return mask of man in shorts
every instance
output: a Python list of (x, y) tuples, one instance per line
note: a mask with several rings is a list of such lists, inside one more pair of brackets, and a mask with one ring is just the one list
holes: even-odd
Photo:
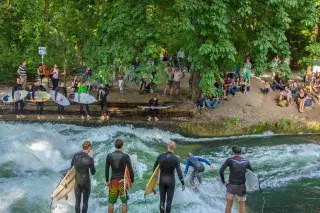
[(179, 67), (175, 67), (175, 70), (173, 76), (173, 80), (172, 87), (170, 93), (171, 96), (173, 92), (173, 90), (175, 90), (175, 94), (177, 97), (180, 86), (180, 82), (181, 80), (184, 76), (184, 75), (180, 68)]
[[(116, 203), (119, 195), (122, 203), (122, 213), (127, 213), (127, 204), (128, 196), (124, 189), (124, 175), (126, 166), (128, 166), (131, 181), (132, 185), (134, 181), (134, 174), (129, 155), (122, 152), (123, 146), (123, 141), (118, 138), (115, 142), (115, 151), (107, 155), (105, 171), (106, 184), (109, 189), (109, 197), (108, 202), (109, 204), (108, 209), (108, 213), (114, 213), (114, 204)], [(111, 178), (110, 180), (109, 176), (109, 171), (110, 165), (112, 169)]]
[[(252, 171), (252, 168), (249, 161), (246, 159), (241, 157), (241, 148), (235, 145), (232, 149), (234, 156), (227, 159), (222, 166), (220, 170), (220, 175), (222, 183), (225, 185), (227, 190), (226, 195), (227, 202), (226, 206), (225, 213), (231, 213), (232, 206), (234, 201), (239, 202), (239, 213), (246, 213), (245, 207), (246, 195), (246, 187), (245, 183), (246, 181), (245, 174), (248, 169)], [(228, 166), (230, 170), (229, 178), (229, 182), (225, 182), (224, 172)]]

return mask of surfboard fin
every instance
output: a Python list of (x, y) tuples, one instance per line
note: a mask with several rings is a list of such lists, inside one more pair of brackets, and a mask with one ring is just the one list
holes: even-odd
[(66, 194), (65, 199), (68, 200), (68, 195), (67, 196)]
[(153, 189), (152, 191), (154, 194), (155, 196), (156, 194), (156, 190)]

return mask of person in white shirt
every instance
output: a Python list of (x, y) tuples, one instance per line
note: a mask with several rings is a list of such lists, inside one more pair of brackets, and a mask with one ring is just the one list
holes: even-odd
[(181, 67), (181, 63), (184, 58), (184, 53), (182, 49), (183, 48), (180, 48), (177, 54), (177, 60), (180, 67)]
[(180, 82), (181, 80), (184, 76), (184, 75), (180, 68), (179, 67), (175, 67), (175, 70), (173, 76), (173, 80), (172, 87), (170, 93), (171, 96), (173, 92), (175, 89), (175, 94), (177, 97), (180, 86)]

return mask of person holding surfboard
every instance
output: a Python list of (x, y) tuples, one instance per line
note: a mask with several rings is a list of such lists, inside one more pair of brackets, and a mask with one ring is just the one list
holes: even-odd
[[(23, 118), (26, 116), (22, 115), (22, 114), (24, 106), (24, 102), (23, 100), (19, 100), (14, 102), (16, 118), (19, 119), (19, 118)], [(21, 91), (19, 90), (23, 90), (22, 89), (21, 79), (19, 78), (16, 79), (16, 84), (13, 86), (12, 91), (12, 97), (15, 101), (15, 96), (16, 92)], [(19, 111), (18, 109), (19, 106)]]
[[(180, 158), (175, 155), (174, 154), (175, 148), (176, 150), (175, 142), (171, 141), (167, 144), (167, 152), (159, 155), (155, 161), (153, 171), (159, 166), (161, 172), (160, 173), (159, 187), (160, 195), (160, 213), (170, 213), (171, 211), (171, 207), (174, 194), (175, 186), (175, 176), (174, 171), (176, 170), (178, 174), (178, 176), (182, 185), (182, 191), (184, 191), (185, 187), (182, 171), (180, 165)], [(165, 205), (166, 202), (166, 207)]]
[(189, 180), (190, 184), (192, 187), (193, 188), (197, 187), (194, 181), (196, 177), (198, 179), (199, 185), (202, 183), (202, 179), (201, 177), (205, 169), (205, 168), (201, 162), (203, 162), (210, 166), (210, 169), (212, 172), (214, 168), (210, 161), (204, 158), (196, 156), (193, 156), (193, 154), (189, 152), (187, 155), (186, 168), (185, 166), (184, 174), (185, 176), (188, 172), (189, 166), (193, 167), (193, 170), (191, 175), (190, 176)]
[(87, 213), (88, 207), (88, 202), (90, 194), (91, 188), (91, 183), (90, 181), (89, 168), (92, 176), (93, 175), (97, 172), (96, 171), (94, 164), (94, 159), (87, 154), (92, 150), (92, 145), (91, 141), (85, 141), (82, 145), (83, 150), (73, 156), (71, 164), (71, 167), (75, 166), (74, 167), (76, 171), (75, 180), (76, 180), (74, 189), (76, 201), (75, 206), (75, 211), (76, 213), (80, 213), (81, 197), (83, 202), (82, 205), (82, 213)]
[[(91, 117), (89, 114), (89, 106), (88, 104), (84, 104), (80, 103), (80, 111), (82, 115), (82, 118), (83, 120), (86, 115), (88, 121), (89, 119), (90, 121)], [(86, 82), (84, 81), (82, 81), (78, 89), (78, 95), (80, 96), (81, 93), (88, 93), (88, 89), (86, 85)]]
[[(67, 92), (64, 82), (61, 82), (60, 85), (60, 87), (56, 87), (55, 92), (55, 100), (57, 100), (58, 93), (60, 93), (66, 97), (68, 97), (67, 94)], [(59, 104), (58, 105), (58, 119), (64, 119), (64, 116), (62, 115), (64, 111), (64, 106), (63, 106)]]
[[(220, 170), (220, 175), (222, 183), (225, 185), (227, 190), (226, 195), (227, 202), (225, 212), (227, 213), (231, 213), (232, 206), (234, 201), (239, 201), (239, 213), (246, 213), (245, 207), (246, 195), (246, 173), (247, 169), (253, 171), (249, 161), (241, 156), (241, 148), (237, 146), (233, 146), (232, 151), (234, 156), (227, 159), (221, 167)], [(230, 170), (229, 178), (229, 182), (225, 181), (224, 172), (228, 166)]]
[(158, 97), (156, 93), (153, 98), (149, 100), (148, 106), (149, 104), (150, 110), (149, 108), (150, 115), (148, 119), (148, 121), (152, 121), (151, 120), (153, 116), (156, 122), (159, 120), (157, 117), (159, 113), (159, 109), (154, 108), (158, 106)]
[[(105, 172), (106, 184), (109, 189), (109, 197), (108, 202), (109, 204), (108, 209), (108, 213), (114, 213), (114, 204), (116, 203), (119, 195), (122, 203), (122, 213), (127, 213), (127, 204), (128, 196), (125, 187), (131, 188), (134, 181), (134, 174), (130, 158), (128, 154), (123, 153), (123, 140), (117, 139), (114, 144), (115, 146), (115, 151), (107, 155), (106, 161)], [(125, 186), (126, 180), (125, 176), (126, 168), (127, 168), (130, 177), (129, 186)], [(109, 172), (111, 166), (112, 169), (111, 178)]]
[[(32, 87), (31, 92), (32, 90), (32, 98), (34, 101), (35, 97), (35, 93), (36, 93), (40, 91), (46, 91), (46, 90), (40, 83), (40, 81), (37, 81)], [(37, 119), (40, 120), (45, 119), (45, 117), (41, 115), (43, 115), (43, 113), (44, 103), (42, 102), (36, 102), (37, 115)]]
[(98, 91), (97, 98), (98, 102), (99, 100), (101, 111), (101, 115), (102, 113), (101, 120), (107, 119), (108, 120), (109, 120), (109, 116), (107, 114), (107, 97), (109, 93), (109, 91), (106, 85), (105, 84), (101, 84), (101, 86)]

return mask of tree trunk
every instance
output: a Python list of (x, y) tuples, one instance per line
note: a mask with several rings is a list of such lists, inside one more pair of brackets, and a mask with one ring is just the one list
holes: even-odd
[(200, 91), (199, 87), (200, 77), (200, 71), (198, 70), (191, 70), (189, 82), (189, 96), (192, 101), (197, 101), (195, 100), (199, 97)]

